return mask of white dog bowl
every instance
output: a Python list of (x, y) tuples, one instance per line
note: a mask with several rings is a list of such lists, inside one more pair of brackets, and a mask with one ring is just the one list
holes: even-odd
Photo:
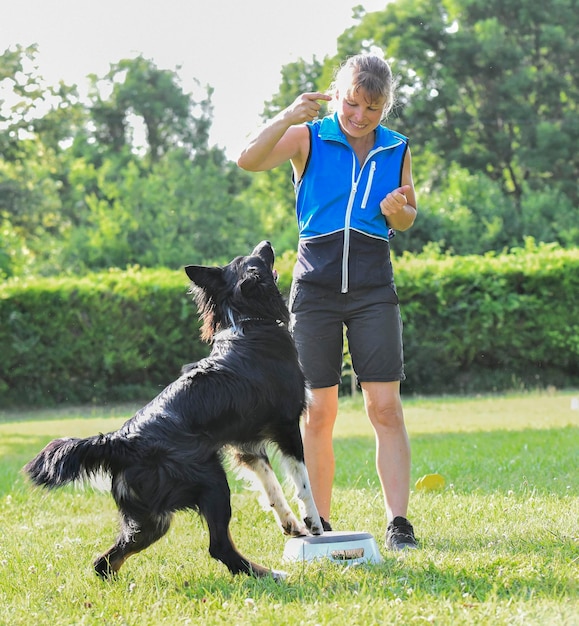
[(287, 541), (283, 556), (283, 561), (311, 561), (317, 559), (327, 558), (335, 562), (347, 564), (362, 563), (381, 563), (382, 559), (375, 540), (370, 533), (364, 532), (330, 531), (320, 536), (309, 536), (293, 538)]

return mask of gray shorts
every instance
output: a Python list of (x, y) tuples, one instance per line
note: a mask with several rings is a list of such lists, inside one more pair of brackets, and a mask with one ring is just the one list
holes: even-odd
[(343, 358), (343, 330), (345, 326), (353, 368), (359, 382), (384, 382), (401, 381), (405, 379), (403, 358), (402, 325), (397, 294), (393, 285), (352, 291), (345, 294), (331, 292), (310, 284), (293, 282), (289, 304), (291, 315), (290, 328), (298, 351), (299, 359), (307, 380), (312, 388), (330, 387), (340, 383)]

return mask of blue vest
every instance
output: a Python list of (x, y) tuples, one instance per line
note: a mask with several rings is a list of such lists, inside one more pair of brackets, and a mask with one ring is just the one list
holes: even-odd
[(360, 164), (338, 123), (337, 113), (308, 124), (310, 132), (310, 152), (303, 176), (295, 185), (297, 218), (299, 233), (298, 259), (294, 271), (294, 279), (316, 284), (345, 293), (352, 288), (364, 288), (392, 284), (393, 280), (389, 248), (389, 226), (379, 207), (380, 201), (391, 191), (401, 185), (402, 168), (408, 143), (407, 137), (380, 125), (375, 132), (375, 143), (364, 163)]

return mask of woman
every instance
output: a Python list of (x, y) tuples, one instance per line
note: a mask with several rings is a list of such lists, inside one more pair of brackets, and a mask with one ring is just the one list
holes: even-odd
[[(345, 325), (353, 367), (362, 390), (367, 414), (376, 435), (376, 465), (384, 496), (387, 520), (386, 547), (395, 550), (416, 546), (413, 528), (407, 518), (410, 482), (410, 449), (400, 396), (400, 381), (404, 379), (401, 321), (390, 258), (389, 239), (393, 231), (410, 229), (416, 217), (416, 201), (407, 138), (381, 125), (393, 102), (392, 74), (387, 63), (377, 55), (363, 54), (349, 58), (337, 73), (329, 95), (317, 92), (304, 93), (263, 127), (238, 158), (238, 165), (249, 171), (270, 170), (289, 160), (293, 167), (299, 235), (298, 256), (294, 270), (290, 304), (293, 333), (301, 363), (314, 395), (304, 420), (305, 458), (316, 503), (328, 531), (334, 470), (333, 431), (338, 409), (338, 386), (341, 379), (343, 329)], [(320, 101), (327, 101), (333, 113), (319, 120)]]

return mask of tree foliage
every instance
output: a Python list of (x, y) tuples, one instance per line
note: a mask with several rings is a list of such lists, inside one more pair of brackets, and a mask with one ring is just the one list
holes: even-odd
[[(221, 149), (207, 145), (212, 117), (211, 88), (196, 86), (195, 95), (184, 90), (179, 71), (160, 68), (142, 56), (116, 61), (103, 76), (90, 75), (89, 95), (81, 100), (76, 85), (48, 85), (36, 67), (37, 47), (12, 47), (0, 54), (0, 276), (66, 273), (133, 264), (175, 266), (190, 262), (224, 260), (243, 251), (261, 237), (272, 238), (279, 253), (295, 248), (297, 236), (290, 165), (260, 174), (247, 174), (228, 161)], [(415, 227), (393, 240), (395, 252), (418, 251), (430, 246), (456, 254), (479, 254), (521, 246), (526, 237), (570, 247), (579, 245), (579, 159), (575, 147), (579, 140), (577, 63), (579, 14), (573, 0), (487, 0), (395, 0), (376, 13), (354, 8), (356, 23), (339, 37), (337, 56), (293, 62), (281, 68), (280, 88), (264, 106), (264, 118), (271, 117), (305, 91), (326, 90), (339, 63), (349, 55), (379, 47), (391, 62), (398, 83), (397, 100), (387, 124), (410, 137), (419, 206)]]
[[(379, 46), (392, 61), (399, 80), (399, 97), (394, 124), (406, 130), (419, 150), (438, 157), (429, 172), (419, 171), (427, 188), (446, 187), (450, 178), (448, 165), (455, 163), (473, 175), (482, 175), (507, 198), (514, 215), (508, 226), (509, 240), (521, 241), (526, 235), (537, 234), (538, 203), (545, 203), (544, 213), (575, 213), (578, 203), (579, 160), (575, 147), (579, 139), (577, 63), (579, 45), (574, 34), (579, 26), (579, 17), (574, 0), (553, 0), (539, 4), (533, 0), (461, 0), (401, 0), (387, 5), (384, 11), (369, 14), (339, 39), (339, 54), (343, 56), (371, 46)], [(565, 243), (578, 243), (576, 228), (570, 240), (566, 231), (571, 221), (564, 219), (560, 229), (546, 228), (549, 238)], [(543, 219), (541, 229), (549, 224)]]
[[(285, 67), (278, 95), (272, 100), (278, 108), (291, 102), (304, 88), (327, 89), (337, 64), (350, 55), (379, 48), (390, 61), (397, 80), (397, 99), (387, 124), (410, 137), (419, 203), (419, 215), (414, 228), (394, 240), (395, 251), (419, 251), (431, 242), (457, 254), (478, 253), (521, 245), (527, 236), (568, 246), (579, 245), (578, 214), (579, 159), (574, 147), (579, 140), (577, 62), (579, 50), (576, 35), (579, 19), (574, 0), (552, 0), (541, 4), (531, 0), (462, 0), (399, 0), (388, 3), (383, 11), (365, 13), (359, 6), (355, 11), (358, 24), (344, 32), (338, 40), (338, 54), (310, 68), (306, 62)], [(269, 187), (282, 197), (272, 173)], [(261, 181), (254, 188), (259, 195), (267, 186)], [(289, 200), (285, 207), (288, 215), (294, 212)], [(277, 110), (268, 106), (265, 112), (268, 116)]]
[[(175, 72), (160, 69), (151, 61), (139, 56), (133, 59), (124, 59), (112, 65), (109, 72), (102, 78), (91, 75), (91, 115), (96, 126), (96, 132), (99, 142), (118, 152), (128, 146), (135, 148), (135, 131), (141, 127), (144, 132), (149, 160), (154, 163), (173, 148), (183, 148), (191, 153), (205, 149), (207, 145), (211, 111), (211, 89), (208, 90), (207, 97), (199, 102), (194, 101), (191, 95), (183, 91)], [(103, 96), (102, 91), (111, 93)]]
[(0, 55), (0, 82), (4, 88), (0, 136), (0, 273), (10, 276), (29, 273), (54, 274), (133, 265), (177, 267), (186, 263), (226, 260), (232, 252), (242, 252), (255, 241), (258, 222), (251, 206), (245, 207), (237, 197), (248, 184), (248, 176), (227, 161), (222, 151), (207, 144), (211, 119), (211, 88), (198, 100), (182, 89), (177, 72), (162, 70), (141, 56), (117, 62), (104, 77), (90, 76), (91, 86), (87, 102), (80, 102), (74, 87), (47, 88), (34, 67), (36, 48), (15, 48)]

